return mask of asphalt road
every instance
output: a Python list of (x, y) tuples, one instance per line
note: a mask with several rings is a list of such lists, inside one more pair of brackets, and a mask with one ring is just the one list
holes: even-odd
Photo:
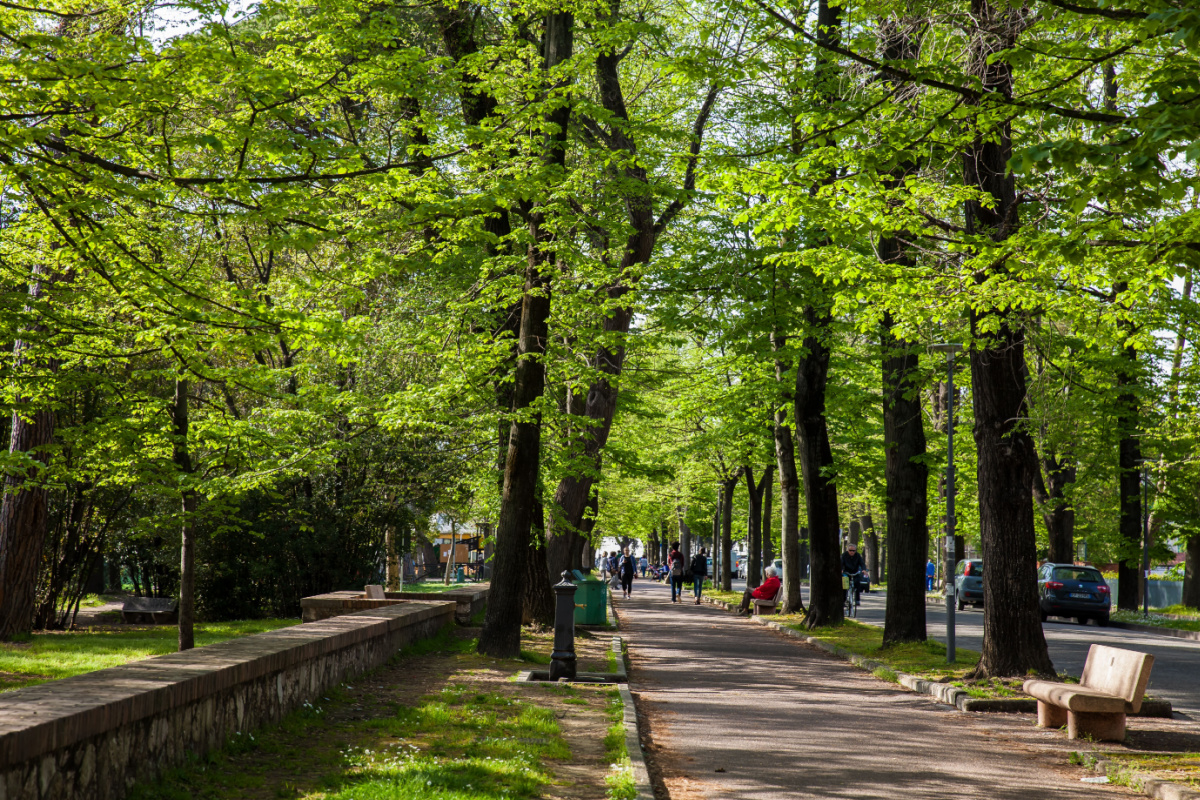
[[(1150, 653), (1155, 659), (1147, 692), (1153, 696), (1170, 701), (1175, 710), (1200, 720), (1200, 642), (1113, 628), (1101, 628), (1092, 623), (1085, 626), (1052, 618), (1042, 625), (1052, 660), (1057, 670), (1077, 676), (1081, 673), (1090, 644), (1098, 643)], [(969, 608), (955, 614), (956, 646), (977, 651), (982, 647), (983, 610)], [(863, 595), (858, 621), (881, 626), (884, 621), (885, 596), (882, 591)], [(929, 604), (927, 608), (927, 635), (945, 643), (945, 606)], [(734, 581), (736, 591), (744, 589), (745, 581)]]

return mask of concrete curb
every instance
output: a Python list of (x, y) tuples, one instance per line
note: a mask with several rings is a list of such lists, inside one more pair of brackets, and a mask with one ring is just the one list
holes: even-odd
[(1109, 627), (1165, 636), (1196, 641), (1200, 641), (1200, 631), (1191, 631), (1165, 627), (1113, 621), (1108, 622)]
[[(896, 672), (886, 665), (801, 633), (780, 623), (761, 617), (752, 616), (747, 619), (801, 640), (873, 673), (883, 671), (887, 676), (876, 675), (886, 680), (894, 680), (889, 675), (895, 675), (894, 682), (912, 691), (928, 695), (943, 703), (954, 706), (960, 711), (979, 713), (1037, 713), (1037, 700), (1029, 697), (999, 698), (974, 698), (966, 690), (946, 684), (922, 679), (912, 675)], [(1142, 708), (1134, 717), (1172, 718), (1173, 712), (1170, 702), (1148, 699), (1143, 702)], [(722, 607), (728, 611), (737, 611), (732, 603), (704, 597), (706, 603)]]
[(1147, 773), (1140, 773), (1129, 769), (1111, 760), (1092, 752), (1076, 752), (1076, 756), (1083, 766), (1105, 776), (1113, 783), (1123, 783), (1143, 792), (1156, 800), (1200, 800), (1200, 792), (1179, 784), (1160, 780)]
[(638, 724), (635, 702), (631, 692), (626, 684), (621, 684), (619, 690), (624, 706), (623, 722), (625, 731), (626, 750), (629, 758), (637, 791), (636, 800), (655, 800), (649, 777), (641, 745), (641, 734)]

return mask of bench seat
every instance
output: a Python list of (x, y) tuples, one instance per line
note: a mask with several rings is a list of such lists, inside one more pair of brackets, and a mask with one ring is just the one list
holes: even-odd
[(1126, 709), (1127, 704), (1124, 699), (1101, 691), (1076, 685), (1040, 680), (1027, 680), (1023, 686), (1024, 692), (1037, 699), (1048, 702), (1067, 710), (1097, 713), (1133, 713)]

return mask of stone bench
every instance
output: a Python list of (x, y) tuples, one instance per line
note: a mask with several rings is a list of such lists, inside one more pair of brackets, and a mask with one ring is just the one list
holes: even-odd
[(427, 602), (433, 600), (453, 601), (457, 603), (456, 619), (459, 624), (466, 625), (484, 609), (489, 592), (489, 583), (463, 585), (462, 588), (440, 593), (400, 592), (381, 591), (382, 587), (370, 584), (361, 591), (339, 591), (302, 598), (301, 604), (303, 622), (317, 621), (358, 611), (385, 607), (411, 601)]
[(1040, 680), (1029, 680), (1024, 683), (1023, 691), (1038, 700), (1038, 723), (1040, 727), (1059, 728), (1066, 724), (1069, 738), (1074, 739), (1089, 736), (1098, 740), (1121, 741), (1125, 738), (1126, 715), (1138, 713), (1154, 660), (1153, 655), (1101, 645), (1092, 644), (1086, 661), (1079, 685)]
[(777, 613), (777, 607), (782, 595), (783, 587), (782, 582), (776, 593), (770, 600), (759, 598), (754, 598), (752, 602), (753, 608), (753, 615), (757, 616), (766, 613), (772, 614)]
[(125, 601), (122, 607), (122, 622), (129, 624), (174, 624), (178, 623), (177, 601), (165, 598), (134, 597)]

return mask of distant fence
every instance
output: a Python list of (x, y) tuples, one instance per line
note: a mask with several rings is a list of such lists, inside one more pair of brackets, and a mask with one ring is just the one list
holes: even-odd
[[(1165, 607), (1182, 603), (1183, 589), (1183, 581), (1152, 580), (1146, 581), (1148, 598), (1150, 607)], [(1118, 596), (1119, 588), (1119, 579), (1106, 579), (1114, 599)]]
[(422, 601), (377, 608), (228, 641), (180, 653), (170, 654), (0, 694), (0, 800), (120, 800), (135, 782), (154, 779), (161, 770), (183, 763), (190, 754), (201, 755), (222, 746), (231, 735), (272, 723), (347, 679), (383, 664), (406, 644), (431, 636), (454, 621), (457, 603), (429, 596)]

